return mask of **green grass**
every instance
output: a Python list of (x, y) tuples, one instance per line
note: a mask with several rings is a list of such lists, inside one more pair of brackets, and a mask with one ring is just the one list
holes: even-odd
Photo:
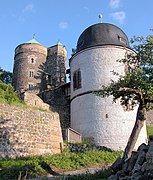
[(12, 160), (9, 159), (0, 161), (0, 179), (4, 180), (13, 179), (13, 180), (18, 179), (19, 176), (24, 177), (24, 176), (29, 177), (45, 176), (49, 173), (52, 173), (50, 167), (55, 167), (61, 172), (79, 169), (99, 164), (104, 164), (111, 163), (115, 161), (117, 157), (121, 157), (122, 156), (122, 152), (118, 152), (100, 151), (91, 151), (84, 153), (72, 153), (67, 150), (66, 149), (63, 153), (50, 156), (39, 156), (19, 158)]
[[(63, 153), (54, 155), (40, 156), (26, 157), (18, 158), (13, 160), (9, 159), (3, 160), (5, 159), (1, 159), (0, 164), (0, 179), (3, 180), (12, 180), (23, 179), (23, 177), (29, 178), (41, 176), (46, 177), (48, 173), (55, 175), (56, 174), (55, 172), (51, 172), (51, 168), (57, 168), (60, 173), (67, 171), (80, 169), (92, 166), (113, 163), (117, 158), (122, 156), (122, 152), (114, 151), (115, 152), (105, 151), (99, 151), (95, 150), (91, 151), (88, 151), (84, 153), (70, 153), (67, 148)], [(110, 173), (110, 169), (106, 169), (106, 170), (98, 172), (94, 174), (90, 174), (88, 173), (81, 175), (76, 176), (76, 175), (66, 177), (67, 180), (84, 180), (88, 179), (89, 180), (100, 179), (102, 180), (107, 179)], [(151, 127), (147, 126), (147, 130), (148, 136), (153, 134), (153, 127)]]
[(147, 126), (147, 135), (149, 140), (149, 136), (151, 136), (152, 135), (153, 137), (153, 127), (149, 126)]

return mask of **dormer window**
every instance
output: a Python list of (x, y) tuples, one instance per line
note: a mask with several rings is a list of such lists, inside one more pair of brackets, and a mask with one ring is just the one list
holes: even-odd
[(127, 44), (126, 39), (125, 39), (122, 37), (118, 36), (119, 41), (124, 44)]

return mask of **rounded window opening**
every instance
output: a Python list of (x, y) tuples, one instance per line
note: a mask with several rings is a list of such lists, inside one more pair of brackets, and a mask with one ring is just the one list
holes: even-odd
[(34, 58), (31, 58), (31, 63), (34, 64)]

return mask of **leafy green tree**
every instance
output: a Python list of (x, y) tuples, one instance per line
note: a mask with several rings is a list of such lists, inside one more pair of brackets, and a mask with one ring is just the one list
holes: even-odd
[(0, 68), (0, 78), (1, 80), (2, 76), (3, 71), (1, 67)]
[(0, 66), (0, 80), (1, 80), (6, 84), (11, 84), (12, 82), (12, 73), (8, 71), (3, 70)]
[(20, 102), (20, 101), (17, 95), (14, 91), (14, 88), (10, 85), (3, 83), (0, 79), (0, 100), (1, 100), (8, 103)]
[(109, 85), (105, 86), (102, 86), (102, 89), (96, 92), (96, 94), (105, 97), (112, 95), (114, 103), (117, 99), (120, 99), (121, 104), (125, 106), (129, 109), (129, 106), (132, 110), (136, 105), (138, 106), (135, 124), (131, 134), (130, 136), (124, 153), (123, 160), (129, 158), (137, 140), (142, 127), (143, 127), (144, 123), (146, 119), (146, 111), (152, 109), (153, 107), (153, 35), (150, 35), (146, 37), (135, 37), (131, 39), (131, 43), (132, 47), (135, 52), (135, 53), (127, 53), (125, 58), (120, 60), (116, 60), (118, 61), (125, 64), (127, 70), (124, 76), (122, 76), (113, 71), (113, 73), (118, 76), (118, 80), (116, 81), (111, 81)]

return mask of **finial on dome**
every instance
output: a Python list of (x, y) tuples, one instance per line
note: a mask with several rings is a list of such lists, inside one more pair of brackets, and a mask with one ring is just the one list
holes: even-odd
[(99, 14), (99, 18), (101, 24), (102, 22), (102, 14)]
[(61, 45), (63, 44), (59, 41), (61, 40), (58, 40), (57, 45)]
[(37, 34), (33, 34), (32, 39), (35, 39), (36, 35)]

